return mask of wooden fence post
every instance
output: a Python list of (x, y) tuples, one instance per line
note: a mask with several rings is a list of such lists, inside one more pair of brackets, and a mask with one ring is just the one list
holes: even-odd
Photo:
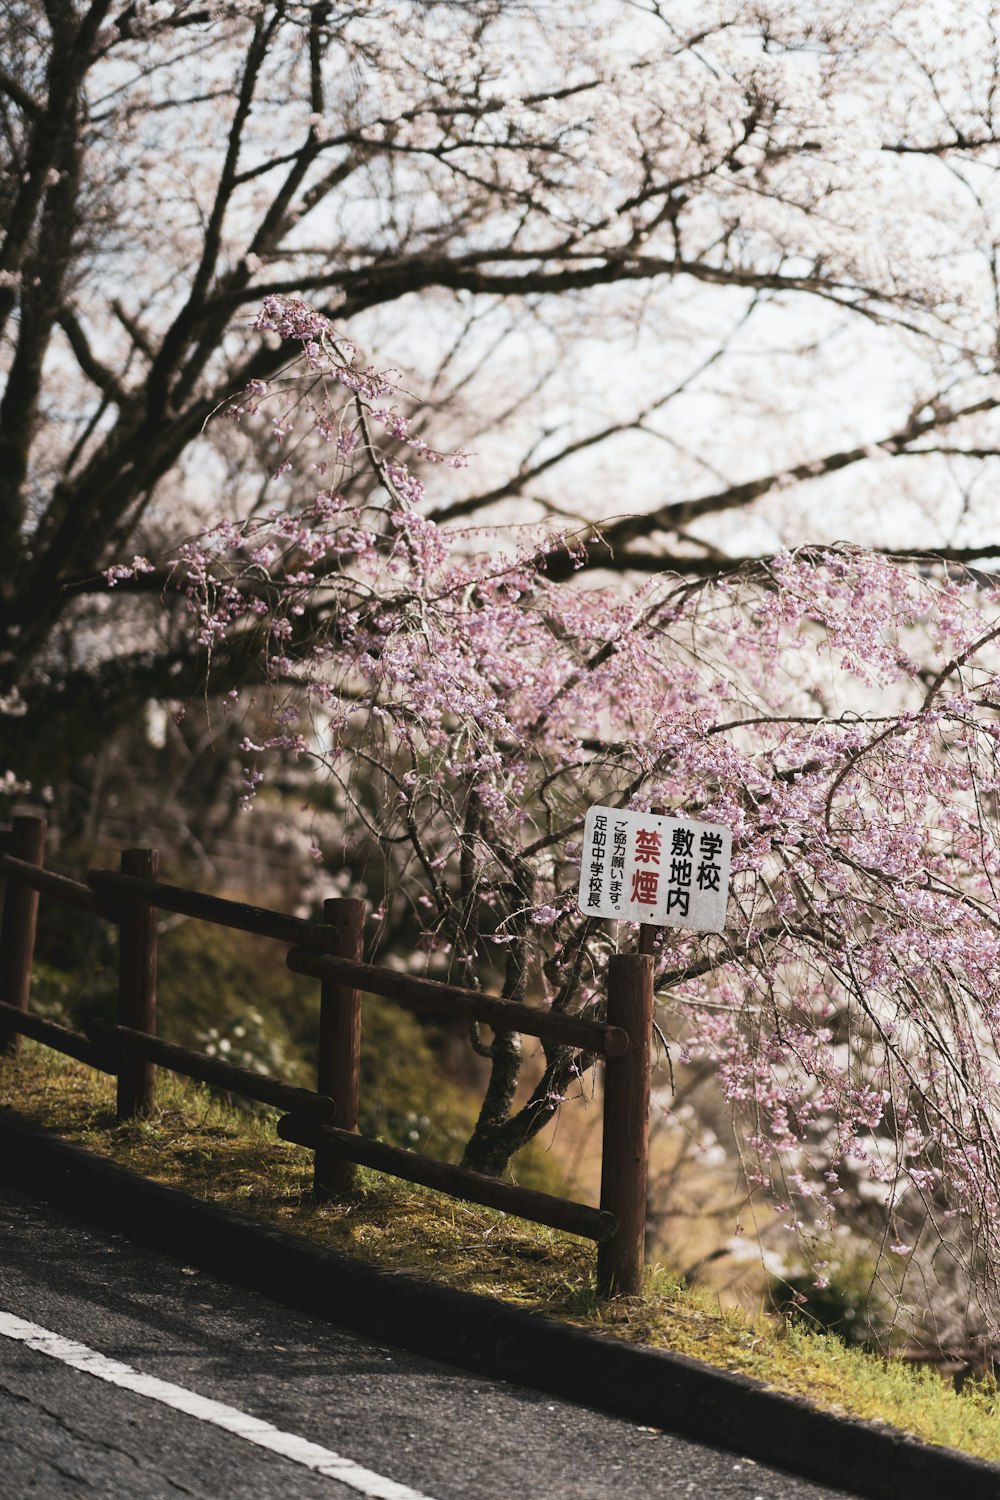
[[(7, 880), (0, 937), (0, 1000), (25, 1012), (28, 1008), (34, 950), (39, 894), (12, 877)], [(12, 818), (12, 830), (17, 858), (40, 867), (44, 861), (46, 822), (42, 817), (25, 815)], [(21, 1044), (21, 1035), (0, 1024), (0, 1054), (18, 1055)]]
[[(118, 1023), (139, 1031), (156, 1034), (157, 909), (124, 895), (121, 900), (118, 919), (120, 928), (119, 953)], [(123, 1057), (118, 1074), (117, 1115), (119, 1120), (149, 1116), (155, 1103), (155, 1065), (140, 1058)], [(120, 866), (123, 875), (155, 880), (158, 873), (158, 851), (154, 849), (127, 849), (122, 852)]]
[[(321, 1008), (318, 1053), (317, 1092), (333, 1097), (334, 1105), (333, 1125), (347, 1131), (356, 1131), (359, 1111), (361, 1025), (361, 992), (330, 980), (321, 982)], [(324, 904), (324, 920), (338, 931), (338, 956), (358, 962), (364, 961), (365, 903), (360, 898), (329, 898)], [(354, 1163), (317, 1149), (314, 1162), (314, 1189), (319, 1198), (329, 1198), (350, 1194), (355, 1185), (356, 1169)]]
[(597, 1281), (599, 1295), (637, 1295), (641, 1292), (645, 1235), (653, 1001), (653, 960), (646, 954), (618, 954), (609, 959), (607, 1023), (627, 1030), (630, 1044), (624, 1054), (605, 1058), (603, 1148), (600, 1208), (615, 1215), (618, 1227), (614, 1237), (598, 1246)]

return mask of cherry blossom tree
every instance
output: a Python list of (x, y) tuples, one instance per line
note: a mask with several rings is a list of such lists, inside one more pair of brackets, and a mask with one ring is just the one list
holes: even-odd
[[(996, 453), (996, 35), (986, 0), (945, 19), (929, 0), (880, 0), (876, 5), (605, 0), (596, 5), (378, 0), (358, 7), (257, 0), (203, 5), (177, 0), (11, 0), (0, 18), (0, 334), (5, 381), (0, 410), (0, 700), (23, 716), (4, 719), (14, 770), (67, 769), (55, 748), (104, 734), (144, 697), (184, 697), (203, 673), (182, 630), (154, 607), (163, 574), (133, 577), (108, 606), (101, 570), (185, 534), (199, 508), (244, 514), (261, 500), (259, 452), (205, 420), (231, 392), (276, 371), (285, 354), (248, 328), (263, 295), (306, 295), (388, 363), (396, 360), (426, 397), (421, 429), (431, 445), (473, 447), (480, 461), (436, 497), (435, 518), (532, 521), (552, 512), (602, 526), (583, 537), (585, 562), (610, 569), (709, 576), (719, 561), (845, 535), (896, 551), (935, 548), (967, 562), (996, 550), (986, 497)], [(571, 572), (577, 557), (553, 552), (550, 576)]]
[[(668, 808), (733, 830), (735, 887), (726, 929), (716, 936), (664, 930), (655, 956), (660, 1030), (677, 1064), (708, 1058), (739, 1121), (746, 1175), (809, 1250), (819, 1282), (834, 1251), (839, 1196), (879, 1200), (882, 1248), (902, 1285), (915, 1248), (958, 1259), (989, 1307), (996, 1308), (1000, 1180), (1000, 936), (996, 802), (1000, 781), (1000, 635), (994, 587), (948, 568), (920, 571), (857, 546), (811, 546), (716, 570), (712, 578), (663, 577), (626, 589), (590, 578), (585, 543), (545, 526), (505, 538), (433, 522), (418, 463), (438, 473), (464, 460), (430, 448), (399, 409), (393, 378), (364, 365), (337, 327), (301, 302), (269, 298), (259, 322), (303, 352), (274, 384), (254, 383), (231, 412), (241, 422), (269, 417), (281, 445), (301, 426), (319, 434), (328, 456), (320, 487), (301, 508), (285, 504), (241, 523), (219, 522), (179, 549), (175, 560), (205, 649), (234, 638), (259, 656), (272, 732), (244, 743), (248, 800), (277, 754), (302, 757), (336, 788), (339, 839), (380, 851), (389, 894), (451, 977), (576, 1014), (601, 1007), (608, 954), (632, 940), (626, 926), (590, 918), (577, 907), (582, 821), (590, 803)], [(527, 1101), (517, 1102), (520, 1038), (500, 1031), (477, 1045), (491, 1061), (490, 1083), (465, 1161), (495, 1174), (568, 1096), (586, 1089), (595, 1058), (554, 1046)], [(547, 560), (570, 551), (581, 565), (571, 583), (554, 581)]]

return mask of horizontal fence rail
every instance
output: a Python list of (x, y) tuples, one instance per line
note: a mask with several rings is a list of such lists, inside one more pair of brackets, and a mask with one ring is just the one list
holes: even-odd
[(331, 1099), (314, 1091), (294, 1086), (272, 1076), (241, 1067), (127, 1027), (99, 1020), (87, 1022), (87, 1032), (106, 1054), (113, 1051), (160, 1065), (171, 1071), (217, 1087), (278, 1109), (297, 1112), (312, 1120), (329, 1121), (334, 1107)]
[(442, 982), (407, 975), (391, 969), (353, 961), (330, 954), (318, 954), (294, 947), (287, 956), (288, 967), (294, 972), (312, 977), (341, 980), (367, 993), (392, 999), (407, 1006), (485, 1022), (496, 1030), (515, 1031), (599, 1054), (622, 1056), (629, 1046), (628, 1033), (620, 1028), (510, 1002)]
[(100, 896), (142, 902), (158, 909), (184, 915), (216, 925), (273, 939), (285, 944), (324, 949), (337, 949), (339, 942), (336, 933), (326, 924), (312, 922), (263, 908), (152, 880), (107, 870), (93, 870), (87, 874), (87, 885)]
[(0, 855), (0, 875), (16, 878), (21, 885), (37, 892), (96, 915), (103, 914), (99, 899), (87, 885), (10, 855)]
[(618, 1222), (609, 1212), (513, 1184), (358, 1135), (289, 1115), (278, 1121), (278, 1133), (283, 1139), (314, 1149), (325, 1149), (349, 1160), (437, 1190), (599, 1242), (613, 1238)]
[[(608, 965), (606, 1022), (553, 1012), (364, 962), (365, 906), (357, 898), (337, 897), (324, 902), (324, 922), (312, 921), (159, 881), (156, 850), (123, 850), (121, 871), (90, 870), (85, 884), (44, 868), (45, 820), (24, 815), (0, 833), (0, 876), (7, 880), (0, 943), (0, 1053), (15, 1053), (24, 1035), (117, 1077), (117, 1118), (146, 1115), (153, 1107), (156, 1066), (281, 1110), (280, 1136), (314, 1151), (314, 1188), (318, 1199), (351, 1193), (357, 1164), (596, 1241), (598, 1294), (640, 1292), (643, 1260), (652, 1015), (652, 961), (647, 956), (618, 954)], [(357, 1134), (362, 993), (391, 999), (406, 1006), (488, 1024), (496, 1032), (516, 1031), (604, 1060), (601, 1202), (599, 1209), (508, 1183)], [(312, 1091), (156, 1037), (157, 911), (165, 911), (274, 940), (286, 946), (289, 969), (320, 981), (317, 1089)], [(39, 896), (73, 906), (119, 926), (118, 1022), (89, 1021), (85, 1034), (30, 1013), (28, 1006)]]
[(118, 1070), (116, 1057), (87, 1035), (0, 1001), (0, 1019), (11, 1032), (26, 1036), (74, 1058), (100, 1071), (113, 1074)]

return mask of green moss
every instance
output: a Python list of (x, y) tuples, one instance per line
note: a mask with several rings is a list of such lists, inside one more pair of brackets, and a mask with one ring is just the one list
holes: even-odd
[(599, 1301), (593, 1286), (593, 1246), (493, 1211), (445, 1198), (375, 1174), (359, 1172), (358, 1193), (350, 1202), (318, 1203), (312, 1198), (310, 1154), (275, 1138), (274, 1115), (237, 1113), (201, 1088), (161, 1073), (157, 1112), (151, 1120), (121, 1125), (114, 1123), (114, 1082), (44, 1048), (25, 1045), (21, 1060), (0, 1065), (0, 1102), (133, 1170), (244, 1212), (360, 1259), (540, 1311), (575, 1324), (688, 1355), (748, 1375), (841, 1414), (887, 1422), (932, 1443), (950, 1446), (1000, 1462), (1000, 1427), (995, 1383), (970, 1384), (959, 1395), (933, 1374), (851, 1348), (833, 1334), (812, 1331), (798, 1322), (722, 1307), (707, 1289), (690, 1289), (666, 1268), (650, 1268), (643, 1297)]

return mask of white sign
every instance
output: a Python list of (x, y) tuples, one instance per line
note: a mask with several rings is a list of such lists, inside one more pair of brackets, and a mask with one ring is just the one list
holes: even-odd
[(732, 840), (730, 830), (721, 825), (597, 805), (589, 809), (585, 823), (579, 894), (579, 909), (586, 915), (702, 931), (721, 931), (725, 925)]

